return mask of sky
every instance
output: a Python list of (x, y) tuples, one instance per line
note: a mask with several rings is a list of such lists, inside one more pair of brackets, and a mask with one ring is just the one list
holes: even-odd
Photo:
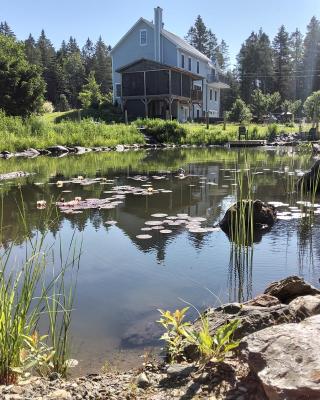
[(320, 19), (320, 0), (218, 0), (124, 0), (120, 1), (98, 0), (30, 0), (0, 0), (0, 21), (6, 20), (16, 34), (19, 39), (26, 39), (30, 32), (36, 39), (43, 28), (55, 47), (59, 47), (63, 39), (67, 40), (71, 36), (75, 37), (79, 45), (83, 45), (88, 36), (95, 42), (100, 34), (104, 41), (112, 46), (124, 35), (136, 21), (141, 16), (149, 20), (153, 20), (153, 10), (157, 5), (163, 8), (163, 18), (166, 29), (180, 36), (184, 37), (197, 16), (201, 15), (205, 23), (216, 35), (219, 40), (224, 39), (228, 44), (232, 64), (234, 64), (241, 45), (252, 31), (256, 31), (261, 27), (272, 39), (281, 25), (284, 24), (290, 33), (297, 28), (304, 34), (307, 25), (313, 15)]

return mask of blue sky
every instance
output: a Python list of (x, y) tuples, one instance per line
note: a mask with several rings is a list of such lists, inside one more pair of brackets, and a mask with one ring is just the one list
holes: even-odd
[(298, 28), (304, 33), (307, 25), (313, 15), (320, 17), (320, 0), (220, 0), (216, 1), (212, 0), (132, 0), (112, 1), (104, 0), (56, 0), (52, 1), (40, 0), (0, 0), (0, 20), (6, 20), (15, 32), (19, 39), (25, 39), (30, 32), (37, 38), (42, 27), (55, 46), (60, 46), (62, 39), (68, 39), (70, 35), (74, 36), (82, 46), (88, 36), (94, 41), (101, 34), (106, 43), (113, 45), (132, 25), (141, 16), (153, 20), (153, 8), (158, 5), (164, 9), (164, 22), (167, 29), (183, 37), (199, 13), (202, 16), (207, 26), (211, 28), (219, 39), (224, 38), (229, 46), (231, 58), (233, 62), (244, 40), (248, 37), (252, 30), (257, 30), (261, 27), (273, 38), (281, 24), (285, 25), (290, 32)]

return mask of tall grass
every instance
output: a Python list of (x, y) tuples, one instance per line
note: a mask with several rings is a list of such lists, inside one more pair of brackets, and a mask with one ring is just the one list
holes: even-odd
[[(66, 377), (68, 367), (67, 358), (69, 350), (69, 336), (72, 307), (75, 290), (75, 281), (66, 282), (66, 273), (71, 270), (71, 278), (77, 273), (80, 258), (74, 238), (71, 241), (66, 260), (63, 256), (62, 247), (59, 254), (60, 266), (58, 271), (50, 276), (48, 269), (49, 263), (49, 254), (53, 254), (54, 250), (52, 246), (46, 245), (46, 233), (39, 233), (34, 236), (25, 237), (25, 260), (21, 262), (17, 261), (13, 249), (13, 244), (6, 250), (1, 249), (0, 262), (0, 384), (9, 384), (16, 383), (20, 375), (30, 370), (41, 374), (55, 371)], [(38, 333), (43, 324), (48, 324), (48, 333), (43, 335)], [(22, 219), (25, 214), (22, 208), (21, 212)], [(20, 223), (27, 225), (26, 219)]]

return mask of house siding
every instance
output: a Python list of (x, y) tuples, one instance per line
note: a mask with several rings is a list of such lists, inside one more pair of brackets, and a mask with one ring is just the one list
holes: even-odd
[[(119, 98), (116, 97), (116, 84), (121, 84), (121, 76), (116, 70), (140, 58), (144, 58), (153, 60), (155, 52), (154, 45), (154, 30), (147, 24), (143, 21), (141, 21), (135, 28), (114, 50), (112, 53), (112, 65), (113, 87), (113, 94), (115, 100), (119, 101)], [(147, 45), (140, 46), (140, 29), (146, 29), (147, 33)]]

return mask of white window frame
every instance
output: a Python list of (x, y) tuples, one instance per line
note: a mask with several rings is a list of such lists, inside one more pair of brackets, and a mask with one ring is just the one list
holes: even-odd
[[(146, 46), (147, 44), (147, 29), (140, 29), (139, 34), (140, 47), (141, 46)], [(142, 43), (142, 33), (145, 33), (145, 43)]]
[(201, 73), (200, 72), (200, 64), (199, 60), (197, 60), (196, 67), (197, 74)]
[(191, 71), (192, 71), (192, 57), (188, 57), (188, 70)]
[(213, 91), (211, 88), (209, 91), (209, 98), (211, 102), (213, 99)]
[[(116, 83), (115, 86), (115, 97), (119, 98), (120, 97), (121, 97), (122, 93), (122, 87), (121, 83)], [(119, 93), (120, 91), (120, 96), (118, 94), (118, 89), (120, 85), (120, 89)]]
[[(184, 69), (185, 67), (185, 56), (182, 52), (180, 56), (180, 60), (181, 68)], [(183, 59), (183, 63), (182, 61)]]

